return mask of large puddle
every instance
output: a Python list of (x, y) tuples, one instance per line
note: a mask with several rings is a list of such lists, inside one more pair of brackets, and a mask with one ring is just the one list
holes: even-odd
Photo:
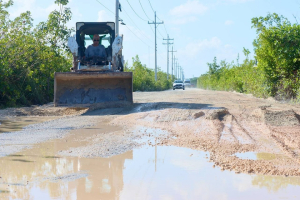
[[(208, 162), (209, 153), (173, 146), (152, 146), (156, 140), (151, 141), (152, 145), (126, 152), (126, 153), (108, 158), (96, 158), (64, 157), (55, 156), (59, 148), (64, 147), (68, 149), (69, 142), (62, 140), (47, 142), (20, 153), (0, 158), (0, 199), (35, 199), (39, 200), (78, 199), (139, 199), (163, 199), (222, 199), (264, 199), (300, 199), (300, 177), (271, 176), (240, 174), (230, 171), (222, 171), (219, 167), (213, 168), (214, 163)], [(263, 153), (248, 152), (235, 155), (243, 159), (275, 159), (274, 155)], [(76, 135), (83, 137), (93, 136), (93, 134), (100, 134), (99, 129), (113, 131), (103, 125), (99, 127), (83, 129), (87, 132), (80, 132)], [(162, 136), (165, 132), (150, 128), (140, 131), (155, 137)], [(11, 130), (16, 130), (24, 125), (16, 122)], [(42, 121), (31, 119), (30, 123), (37, 123)], [(78, 144), (82, 142), (78, 138)]]
[(28, 117), (15, 117), (7, 119), (0, 119), (0, 133), (7, 132), (11, 132), (18, 131), (22, 130), (25, 126), (33, 124), (40, 123), (58, 118), (59, 117), (55, 117), (51, 116), (52, 117), (46, 116), (32, 116)]
[(239, 174), (229, 171), (222, 171), (218, 168), (213, 168), (213, 163), (208, 162), (207, 153), (178, 147), (146, 147), (127, 152), (123, 154), (109, 158), (98, 158), (94, 159), (80, 158), (62, 158), (53, 156), (49, 156), (49, 152), (40, 151), (38, 155), (25, 155), (19, 154), (1, 158), (0, 163), (0, 198), (15, 199), (129, 199), (225, 199), (300, 199), (300, 177), (267, 176), (255, 175)]

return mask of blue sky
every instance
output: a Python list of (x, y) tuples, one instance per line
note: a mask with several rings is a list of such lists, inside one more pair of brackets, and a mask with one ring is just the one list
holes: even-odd
[[(138, 54), (142, 62), (150, 68), (154, 68), (154, 25), (148, 25), (148, 21), (154, 21), (154, 14), (149, 2), (150, 1), (159, 18), (164, 21), (164, 25), (159, 25), (157, 42), (158, 46), (158, 65), (163, 71), (167, 72), (167, 47), (163, 43), (163, 38), (167, 38), (167, 32), (171, 38), (174, 38), (174, 45), (175, 55), (187, 78), (196, 77), (208, 71), (207, 62), (211, 62), (216, 55), (218, 61), (226, 59), (227, 63), (236, 60), (238, 54), (240, 54), (240, 63), (244, 57), (242, 52), (243, 46), (251, 51), (251, 57), (253, 57), (253, 47), (252, 43), (256, 36), (255, 30), (251, 28), (251, 18), (261, 16), (265, 16), (269, 13), (276, 13), (286, 16), (291, 22), (296, 23), (295, 17), (300, 23), (300, 0), (175, 0), (169, 1), (149, 0), (120, 0), (123, 10), (120, 14), (120, 18), (124, 20), (127, 26), (120, 26), (120, 33), (124, 35), (123, 52), (125, 58), (131, 65), (132, 57)], [(72, 20), (68, 25), (74, 27), (77, 21), (114, 21), (115, 0), (70, 0), (69, 6), (74, 14)], [(49, 13), (56, 8), (53, 0), (14, 0), (14, 6), (10, 8), (11, 19), (17, 16), (22, 12), (30, 10), (35, 23), (46, 20)], [(131, 8), (135, 9), (135, 13)]]

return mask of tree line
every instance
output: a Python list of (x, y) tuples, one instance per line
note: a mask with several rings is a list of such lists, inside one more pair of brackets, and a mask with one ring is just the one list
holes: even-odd
[(207, 73), (200, 76), (197, 81), (198, 87), (206, 89), (233, 91), (244, 93), (250, 93), (258, 97), (274, 97), (280, 100), (290, 99), (299, 100), (300, 98), (300, 83), (299, 79), (300, 75), (300, 24), (293, 24), (286, 18), (275, 13), (273, 14), (269, 14), (265, 17), (260, 17), (252, 18), (252, 28), (256, 28), (257, 36), (253, 43), (254, 47), (255, 59), (252, 60), (248, 58), (250, 51), (244, 48), (243, 51), (246, 57), (242, 64), (236, 63), (234, 62), (228, 63), (224, 60), (217, 62), (217, 58), (215, 57), (212, 63), (207, 63), (209, 70)]
[(140, 60), (138, 56), (134, 57), (136, 58), (132, 58), (132, 66), (128, 67), (128, 64), (126, 64), (125, 71), (132, 72), (133, 72), (133, 90), (136, 91), (159, 91), (166, 90), (172, 88), (172, 81), (176, 78), (173, 76), (169, 75), (169, 79), (167, 78), (167, 74), (159, 69), (158, 67), (157, 77), (157, 81), (155, 81), (155, 73), (153, 69), (150, 69), (145, 66), (147, 65), (143, 65)]
[(0, 0), (0, 107), (4, 107), (22, 105), (41, 104), (53, 100), (54, 76), (54, 71), (68, 71), (72, 64), (72, 56), (66, 46), (67, 39), (73, 30), (67, 28), (66, 24), (71, 18), (72, 13), (66, 6), (69, 0), (56, 0), (55, 2), (60, 8), (60, 10), (54, 10), (49, 15), (47, 21), (41, 22), (37, 25), (33, 27), (33, 21), (30, 11), (24, 12), (14, 19), (10, 19), (8, 10), (13, 4), (12, 0), (6, 2)]

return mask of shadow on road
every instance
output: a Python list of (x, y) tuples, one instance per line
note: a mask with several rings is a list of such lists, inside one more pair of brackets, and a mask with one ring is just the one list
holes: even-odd
[(135, 103), (131, 106), (130, 107), (118, 108), (109, 108), (90, 111), (87, 112), (81, 115), (86, 116), (95, 116), (95, 115), (99, 116), (104, 115), (117, 115), (121, 114), (123, 115), (135, 113), (146, 112), (155, 110), (174, 109), (186, 109), (190, 110), (193, 109), (198, 110), (202, 109), (203, 110), (208, 109), (206, 110), (221, 109), (226, 109), (223, 107), (212, 107), (212, 104), (189, 103), (187, 103), (167, 102), (156, 102), (152, 103)]

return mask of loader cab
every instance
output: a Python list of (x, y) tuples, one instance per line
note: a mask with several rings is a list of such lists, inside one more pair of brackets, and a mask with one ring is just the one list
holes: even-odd
[(76, 25), (76, 41), (78, 45), (78, 58), (81, 59), (85, 56), (85, 51), (88, 45), (92, 44), (93, 36), (94, 34), (98, 34), (100, 36), (100, 40), (99, 45), (103, 45), (105, 48), (107, 56), (107, 61), (110, 62), (112, 61), (112, 44), (115, 38), (115, 23), (113, 22), (77, 22)]

